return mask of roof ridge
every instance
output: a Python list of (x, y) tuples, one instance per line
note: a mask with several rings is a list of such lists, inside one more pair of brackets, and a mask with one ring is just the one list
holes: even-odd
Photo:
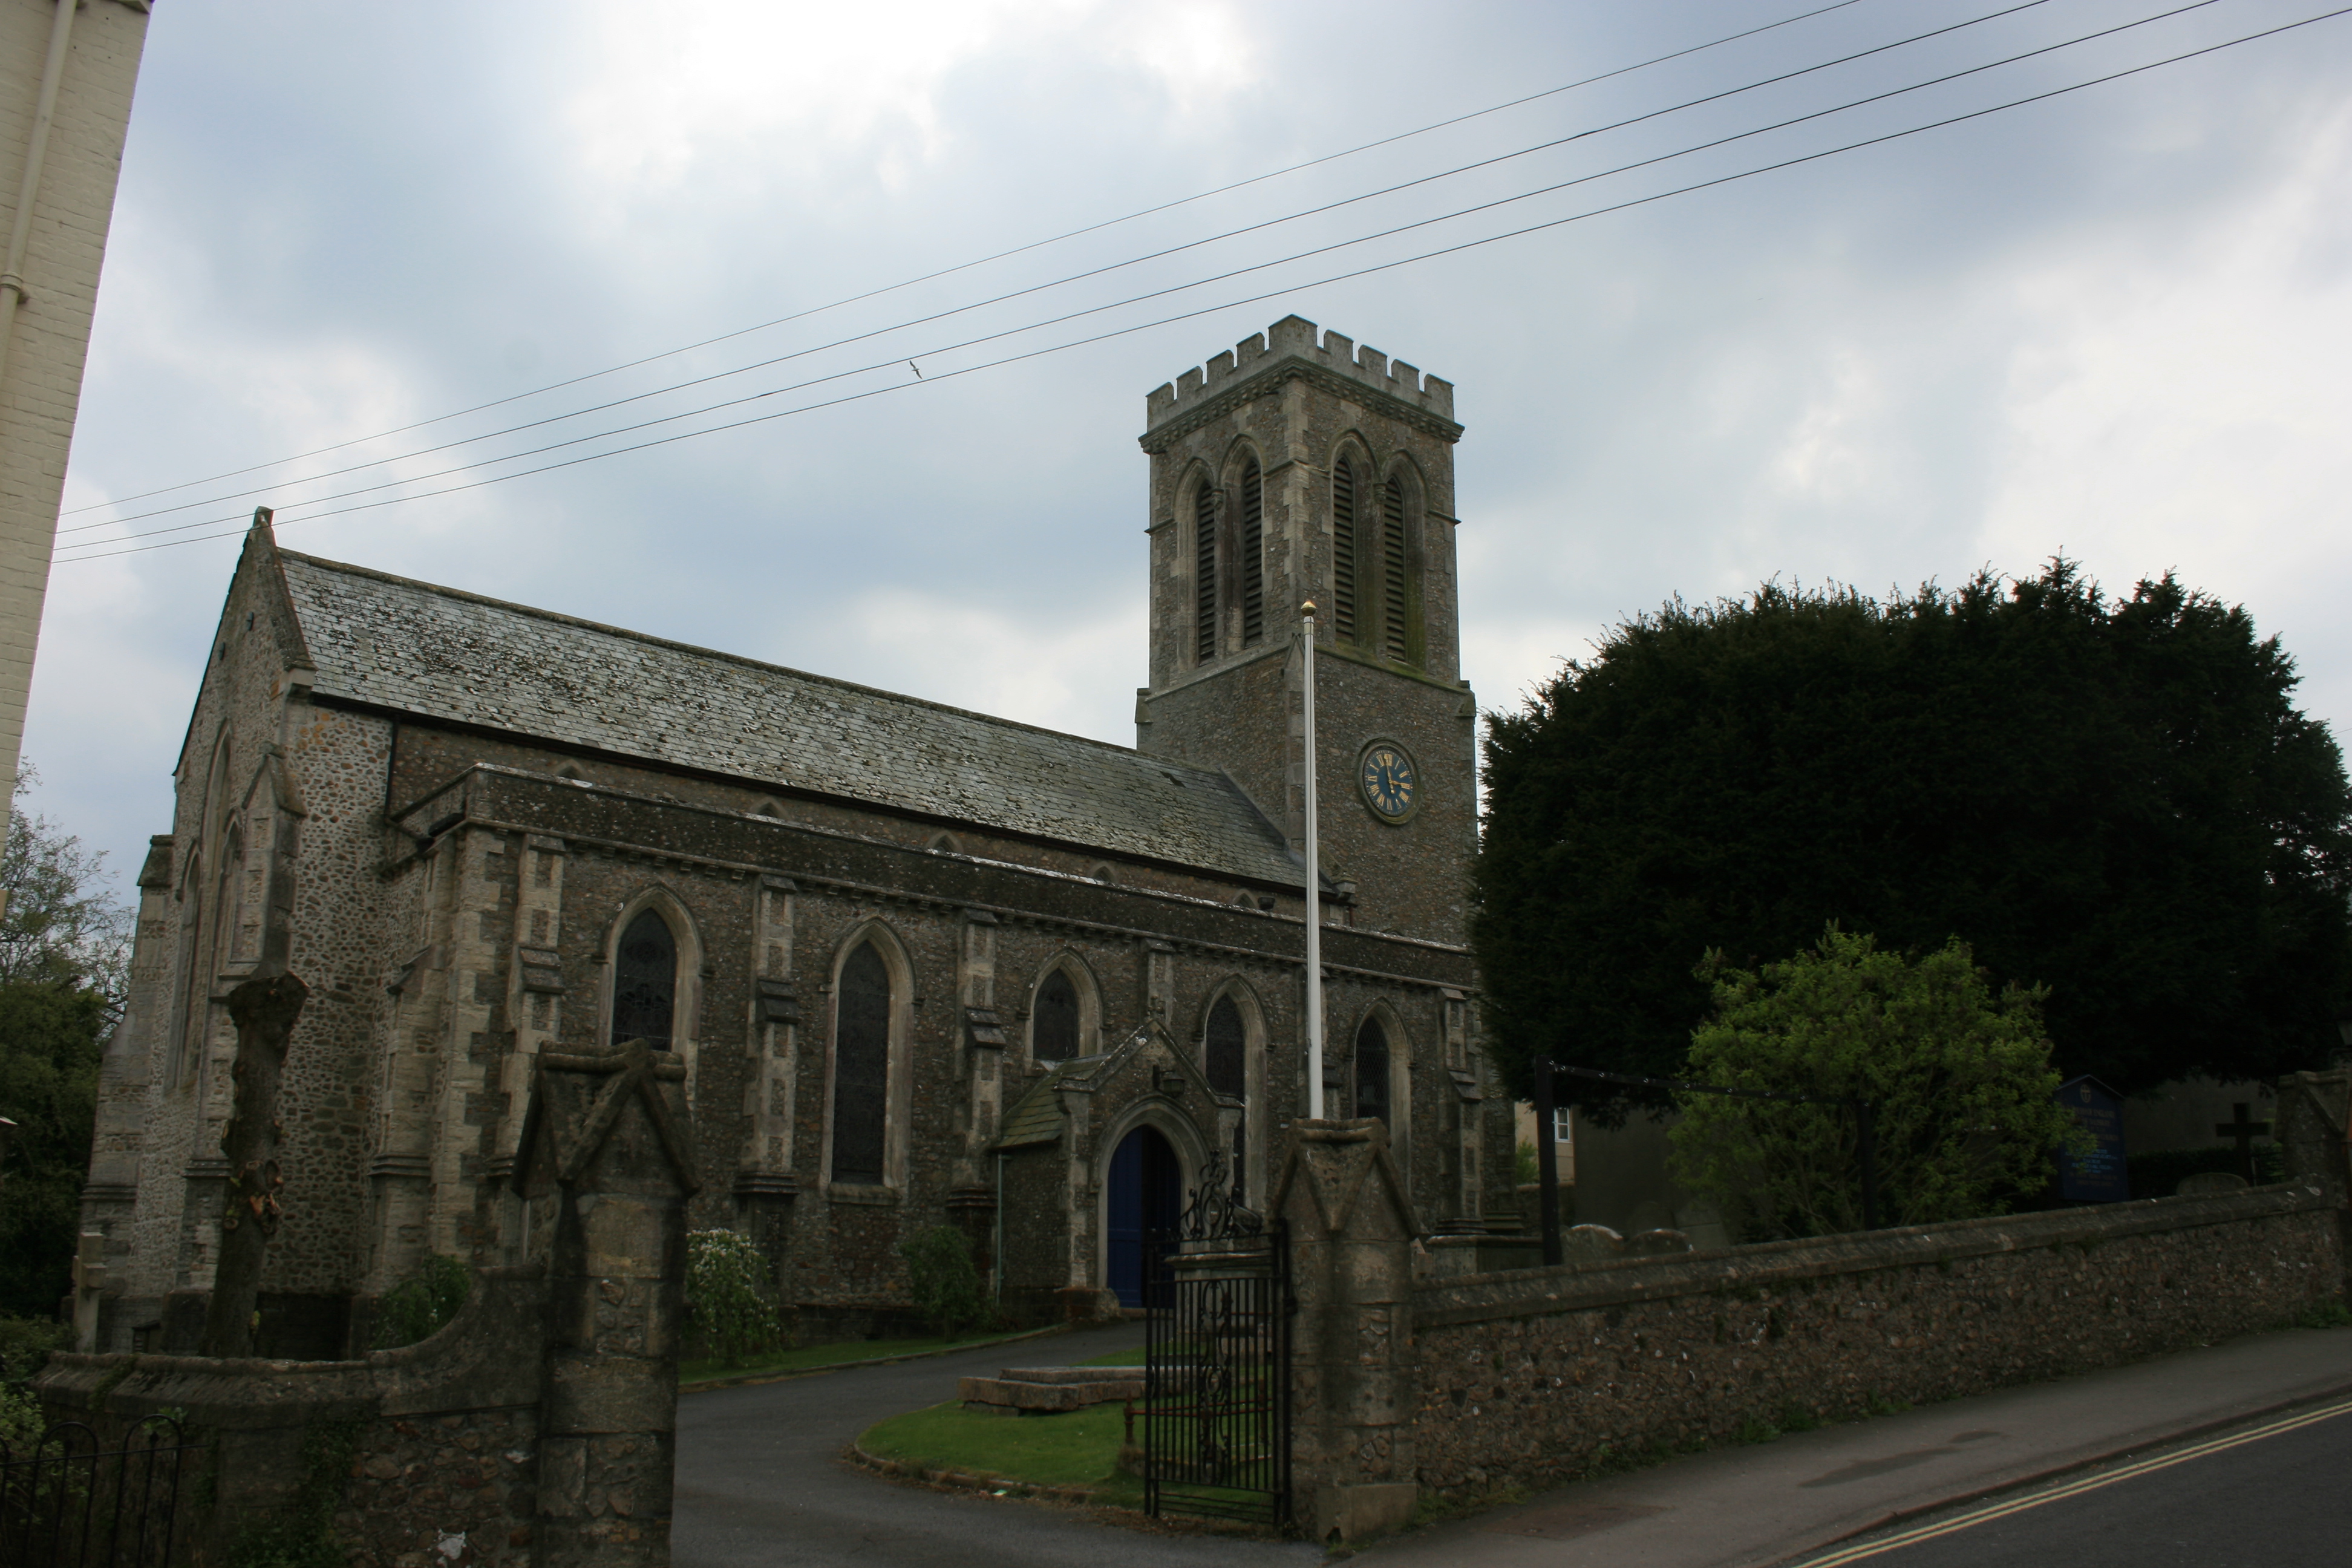
[(280, 559), (419, 590), (447, 598), (486, 605), (655, 647), (719, 659), (748, 668), (783, 675), (833, 688), (903, 703), (991, 725), (1076, 742), (1171, 770), (1181, 770), (1210, 780), (1227, 782), (1222, 773), (1068, 731), (1063, 731), (732, 653), (385, 572), (280, 548)]

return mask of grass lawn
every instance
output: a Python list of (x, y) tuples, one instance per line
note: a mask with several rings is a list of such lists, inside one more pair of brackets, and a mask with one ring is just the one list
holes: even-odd
[(951, 1402), (879, 1422), (861, 1436), (859, 1445), (876, 1458), (910, 1461), (932, 1468), (996, 1475), (1036, 1485), (1091, 1488), (1099, 1501), (1135, 1509), (1142, 1504), (1141, 1481), (1116, 1470), (1116, 1458), (1124, 1433), (1123, 1406), (1116, 1402), (1055, 1415), (1025, 1415), (991, 1410), (970, 1410)]
[(749, 1358), (731, 1367), (715, 1360), (686, 1360), (680, 1363), (679, 1379), (681, 1389), (700, 1383), (812, 1371), (860, 1361), (908, 1357), (982, 1347), (1024, 1337), (1020, 1335), (981, 1336), (955, 1339), (932, 1338), (855, 1341), (817, 1345)]

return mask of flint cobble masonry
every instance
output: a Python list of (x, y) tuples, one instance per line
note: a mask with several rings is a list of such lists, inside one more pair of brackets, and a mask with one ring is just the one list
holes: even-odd
[(1918, 1404), (2093, 1370), (2284, 1324), (2340, 1294), (2344, 1279), (2334, 1203), (2314, 1182), (2210, 1199), (2172, 1199), (1591, 1266), (1484, 1276), (1415, 1293), (1418, 1407), (1414, 1433), (1422, 1486), (1444, 1494), (1475, 1495), (1505, 1485), (1550, 1485), (1574, 1479), (1604, 1457), (1728, 1440), (1790, 1419), (1850, 1419), (1890, 1401)]

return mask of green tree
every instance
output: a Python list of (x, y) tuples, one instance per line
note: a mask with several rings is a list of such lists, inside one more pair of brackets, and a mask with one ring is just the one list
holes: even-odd
[[(1958, 940), (1914, 961), (1832, 926), (1812, 949), (1757, 970), (1706, 963), (1715, 1012), (1692, 1036), (1686, 1077), (1726, 1088), (1868, 1100), (1874, 1109), (1879, 1224), (1923, 1224), (2002, 1212), (2010, 1195), (2043, 1187), (2058, 1144), (2080, 1140), (2071, 1118), (2053, 1099), (2059, 1083), (2035, 994), (2009, 986), (1996, 994)], [(1682, 1097), (1682, 1117), (1671, 1132), (1676, 1180), (1739, 1219), (1756, 1239), (1844, 1232), (1863, 1226), (1858, 1114), (1847, 1105), (1766, 1101), (1694, 1094)]]
[[(2047, 988), (2046, 1024), (2066, 1076), (2092, 1072), (2126, 1093), (2200, 1072), (2233, 1079), (2318, 1065), (2336, 1047), (2335, 1021), (2352, 994), (2352, 793), (2332, 735), (2293, 706), (2294, 662), (2245, 613), (2163, 578), (2111, 599), (2062, 559), (2030, 582), (1979, 575), (1961, 587), (1875, 600), (1846, 589), (1803, 593), (1777, 585), (1696, 609), (1677, 601), (1623, 625), (1489, 729), (1475, 935), (1499, 1058), (1520, 1084), (1536, 1052), (1617, 1070), (1674, 1077), (1709, 996), (1690, 966), (1710, 950), (1745, 963), (1799, 950), (1831, 921), (1918, 952), (1958, 935), (1999, 984)], [(1562, 1092), (1605, 1114), (1620, 1092), (1563, 1081)]]
[[(79, 1221), (79, 1192), (89, 1161), (103, 1037), (121, 1014), (130, 914), (110, 900), (102, 853), (89, 851), (46, 820), (12, 808), (8, 842), (0, 858), (0, 882), (8, 904), (0, 921), (0, 1116), (18, 1123), (8, 1156), (0, 1166), (0, 1313), (50, 1318), (67, 1289)], [(16, 792), (21, 798), (36, 777), (29, 763), (22, 766)]]
[(99, 992), (68, 979), (0, 983), (0, 1114), (18, 1123), (0, 1176), (0, 1314), (51, 1318), (68, 1288), (79, 1220), (80, 1188), (89, 1159), (107, 999)]

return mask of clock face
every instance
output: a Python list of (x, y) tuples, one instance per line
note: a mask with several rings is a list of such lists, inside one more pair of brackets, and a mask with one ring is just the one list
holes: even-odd
[(1412, 815), (1418, 803), (1418, 775), (1414, 763), (1401, 747), (1387, 742), (1375, 742), (1365, 749), (1360, 767), (1360, 784), (1368, 804), (1383, 821), (1399, 824)]

